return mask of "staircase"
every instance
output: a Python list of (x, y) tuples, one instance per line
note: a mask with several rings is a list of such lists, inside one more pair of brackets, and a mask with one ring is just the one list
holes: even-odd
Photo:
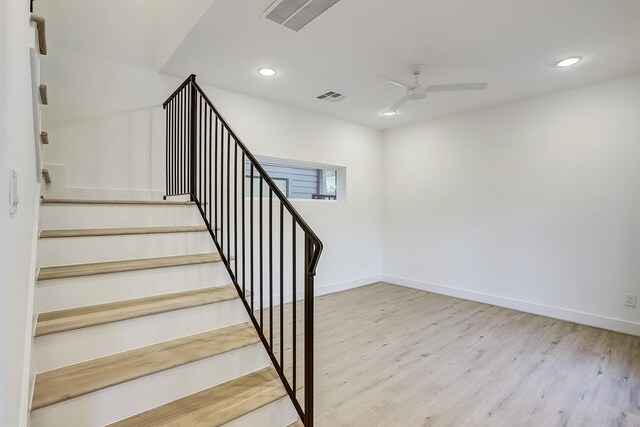
[(191, 74), (164, 103), (166, 122), (166, 187), (164, 201), (46, 199), (42, 201), (38, 263), (32, 369), (35, 373), (30, 416), (32, 426), (245, 426), (285, 427), (291, 425), (313, 426), (313, 323), (314, 279), (323, 244), (221, 116)]
[(34, 330), (33, 367), (36, 373), (31, 410), (31, 426), (40, 426), (286, 426), (297, 422), (298, 415), (250, 317), (194, 202), (44, 200), (41, 207), (41, 230), (38, 251), (39, 272), (35, 300), (36, 321)]

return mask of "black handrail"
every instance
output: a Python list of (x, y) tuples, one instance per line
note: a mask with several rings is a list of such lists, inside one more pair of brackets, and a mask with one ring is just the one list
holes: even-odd
[[(299, 214), (253, 155), (240, 140), (196, 81), (196, 76), (192, 74), (175, 90), (163, 104), (166, 114), (166, 196), (189, 195), (196, 204), (235, 287), (282, 382), (305, 426), (313, 426), (313, 315), (314, 281), (317, 266), (323, 247), (322, 242)], [(301, 271), (304, 277), (303, 297), (304, 305), (304, 353), (304, 403), (298, 398), (297, 351), (297, 318), (297, 274)], [(291, 288), (291, 356), (285, 357), (285, 307), (284, 293), (286, 288)], [(254, 179), (259, 179), (259, 199), (257, 228), (254, 205)], [(245, 217), (245, 188), (247, 165), (249, 169), (249, 216)], [(273, 202), (279, 205), (278, 233), (274, 233)], [(274, 277), (279, 278), (279, 304), (274, 306)], [(303, 257), (297, 257), (297, 236), (304, 236)], [(285, 255), (289, 256), (291, 273), (289, 277), (285, 276)], [(268, 210), (264, 215), (263, 202), (264, 190), (268, 191)], [(279, 322), (274, 323), (274, 309), (279, 310)], [(297, 270), (297, 264), (302, 258), (305, 269)], [(284, 221), (285, 211), (291, 218), (290, 226)], [(274, 330), (277, 326), (280, 337), (274, 341)], [(285, 229), (289, 227), (290, 240), (285, 240)], [(242, 205), (240, 213), (238, 209), (239, 191)], [(254, 307), (255, 297), (259, 297), (259, 307)], [(268, 224), (268, 233), (265, 233), (265, 219)], [(269, 310), (266, 323), (264, 309)], [(249, 234), (244, 228), (249, 221)], [(268, 253), (265, 266), (264, 252)], [(295, 234), (299, 228), (303, 235)], [(274, 239), (278, 249), (274, 251)], [(277, 268), (280, 274), (273, 275)], [(239, 172), (241, 177), (238, 190)]]

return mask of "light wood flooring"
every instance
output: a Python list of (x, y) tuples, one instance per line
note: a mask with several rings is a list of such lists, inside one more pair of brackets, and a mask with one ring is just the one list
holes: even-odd
[(315, 374), (315, 419), (317, 427), (395, 426), (640, 426), (640, 338), (474, 302), (381, 283), (316, 298), (315, 308), (316, 355)]

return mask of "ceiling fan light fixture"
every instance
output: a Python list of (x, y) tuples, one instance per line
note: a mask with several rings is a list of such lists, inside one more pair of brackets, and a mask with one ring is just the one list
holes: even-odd
[(582, 60), (582, 57), (577, 56), (575, 57), (571, 57), (563, 59), (557, 62), (556, 62), (555, 66), (561, 68), (568, 67), (576, 64)]
[(258, 68), (257, 72), (262, 76), (267, 77), (272, 77), (278, 74), (277, 70), (273, 69), (275, 68), (265, 67), (260, 67), (262, 68)]

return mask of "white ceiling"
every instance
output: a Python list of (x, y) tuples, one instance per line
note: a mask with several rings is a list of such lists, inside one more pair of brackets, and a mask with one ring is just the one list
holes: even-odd
[[(404, 125), (428, 119), (640, 72), (640, 0), (342, 0), (301, 31), (295, 32), (260, 17), (273, 0), (217, 0), (161, 70), (165, 73), (181, 77), (195, 73), (201, 82), (383, 129)], [(423, 101), (408, 101), (395, 117), (384, 117), (380, 113), (403, 95), (403, 89), (376, 78), (377, 74), (388, 74), (404, 80), (411, 80), (406, 67), (415, 63), (426, 64), (423, 84), (435, 84), (482, 81), (489, 82), (489, 89), (482, 91), (431, 94)], [(347, 94), (346, 100), (333, 103), (317, 100), (315, 96), (329, 89)], [(585, 58), (579, 65), (565, 69), (554, 68), (555, 61), (575, 54)], [(255, 70), (261, 66), (273, 66), (280, 72), (277, 77), (268, 79), (258, 76)]]
[(34, 7), (36, 13), (46, 18), (47, 41), (50, 49), (60, 48), (91, 56), (101, 57), (118, 62), (160, 70), (210, 6), (215, 0), (35, 0)]
[[(46, 16), (49, 46), (153, 69), (182, 78), (194, 72), (201, 82), (382, 129), (395, 127), (437, 117), (640, 72), (640, 0), (341, 0), (300, 32), (294, 32), (260, 16), (273, 0), (35, 0), (36, 13)], [(490, 84), (486, 91), (433, 93), (421, 101), (408, 101), (393, 118), (380, 114), (404, 94), (403, 89), (376, 78), (376, 74), (388, 74), (407, 81), (411, 79), (407, 66), (420, 62), (427, 67), (421, 81), (427, 84), (485, 81)], [(576, 66), (558, 70), (553, 65), (556, 60), (573, 55), (583, 56), (584, 60)], [(314, 96), (329, 90), (343, 92), (348, 98), (334, 103), (318, 100)], [(255, 69), (265, 65), (277, 68), (279, 75), (269, 79), (258, 76)]]

